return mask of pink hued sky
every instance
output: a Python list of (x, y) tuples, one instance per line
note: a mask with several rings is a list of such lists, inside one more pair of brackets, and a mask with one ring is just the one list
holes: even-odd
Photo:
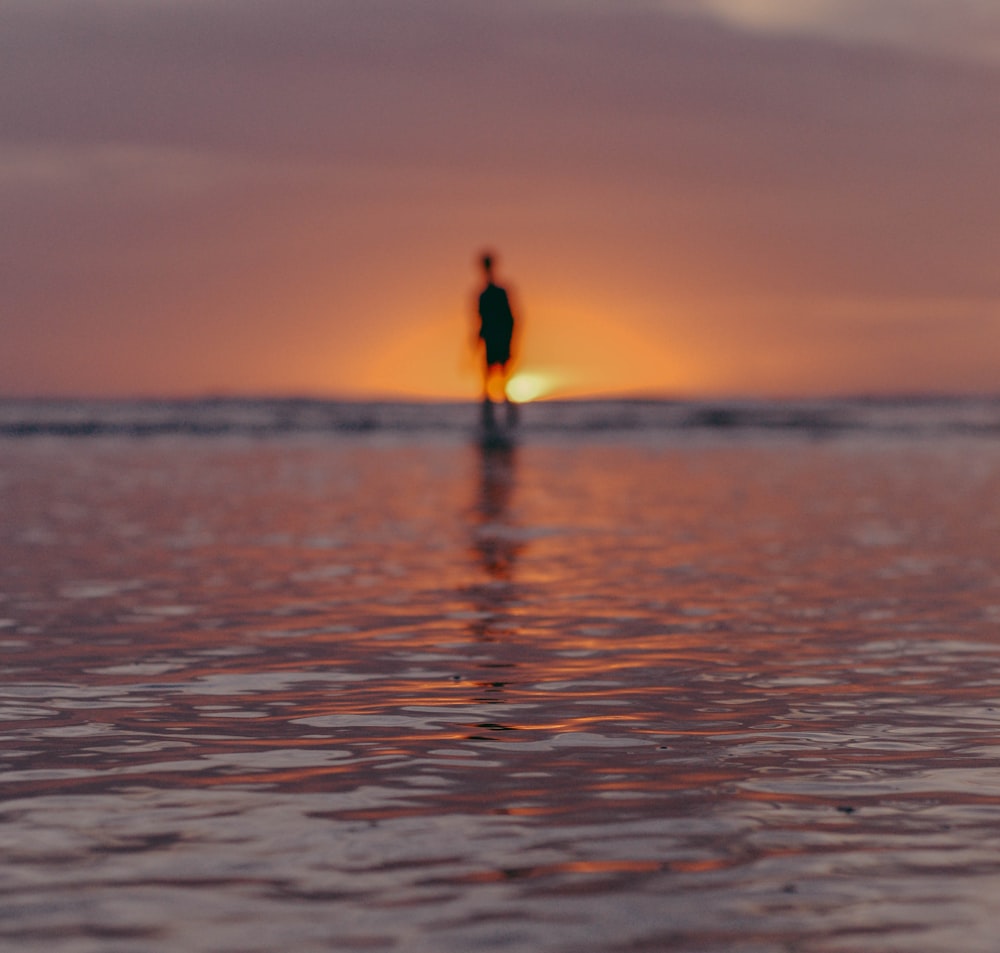
[(479, 383), (469, 341), (480, 249), (498, 251), (500, 279), (511, 287), (523, 333), (519, 369), (526, 394), (769, 395), (997, 390), (1000, 354), (1000, 5), (984, 0), (525, 0), (491, 4), (454, 0), (90, 0), (0, 0), (0, 266), (3, 294), (0, 395), (101, 395), (303, 394), (341, 396), (475, 397)]

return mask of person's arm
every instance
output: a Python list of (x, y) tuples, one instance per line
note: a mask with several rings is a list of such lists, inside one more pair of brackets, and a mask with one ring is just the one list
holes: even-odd
[(479, 350), (482, 340), (482, 318), (480, 312), (480, 299), (479, 295), (475, 295), (473, 299), (471, 311), (471, 334), (470, 343), (473, 351)]

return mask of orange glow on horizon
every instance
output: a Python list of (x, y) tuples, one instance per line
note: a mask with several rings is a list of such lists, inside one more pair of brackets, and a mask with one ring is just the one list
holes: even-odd
[[(661, 333), (646, 332), (637, 323), (607, 318), (589, 309), (540, 298), (537, 302), (528, 297), (519, 316), (520, 346), (514, 358), (509, 394), (517, 403), (548, 399), (637, 394), (691, 394), (708, 392), (712, 385), (710, 370), (687, 353), (671, 349)], [(471, 341), (471, 317), (457, 313), (413, 323), (377, 349), (372, 347), (360, 367), (352, 388), (367, 393), (429, 399), (477, 399), (481, 381), (480, 358)]]
[[(652, 296), (646, 287), (612, 280), (610, 265), (600, 285), (566, 286), (528, 269), (516, 288), (520, 339), (511, 373), (511, 398), (517, 402), (628, 396), (682, 398), (744, 396), (766, 398), (995, 390), (993, 355), (1000, 346), (1000, 315), (994, 303), (939, 301), (931, 312), (920, 300), (871, 301), (850, 299)], [(288, 325), (277, 326), (275, 295), (235, 312), (218, 306), (217, 321), (195, 337), (177, 334), (156, 348), (154, 374), (149, 371), (154, 351), (140, 326), (116, 338), (110, 362), (106, 339), (95, 335), (76, 348), (61, 348), (46, 364), (60, 386), (46, 388), (44, 396), (112, 397), (233, 395), (326, 397), (336, 399), (478, 400), (481, 392), (481, 358), (474, 348), (474, 320), (470, 299), (476, 276), (458, 288), (450, 254), (445, 274), (413, 268), (378, 287), (373, 276), (347, 323), (332, 291), (301, 296), (287, 311)], [(559, 265), (564, 283), (573, 270)]]

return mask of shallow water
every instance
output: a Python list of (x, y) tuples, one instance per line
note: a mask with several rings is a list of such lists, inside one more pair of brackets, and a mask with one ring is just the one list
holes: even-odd
[(0, 441), (0, 734), (0, 947), (30, 953), (357, 951), (709, 951), (833, 953), (994, 951), (1000, 914), (1000, 444), (979, 438), (650, 435), (533, 436), (514, 449), (482, 450), (457, 434), (274, 437), (37, 439)]

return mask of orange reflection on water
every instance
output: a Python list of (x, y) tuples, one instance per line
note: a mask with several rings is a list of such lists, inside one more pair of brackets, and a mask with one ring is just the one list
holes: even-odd
[(654, 861), (578, 861), (561, 864), (511, 869), (482, 871), (469, 875), (462, 880), (469, 883), (493, 883), (514, 880), (545, 878), (561, 874), (599, 874), (658, 871), (663, 865)]

